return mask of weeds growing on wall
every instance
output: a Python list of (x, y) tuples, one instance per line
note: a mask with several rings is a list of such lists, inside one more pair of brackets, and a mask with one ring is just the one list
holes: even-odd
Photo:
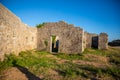
[(48, 41), (46, 40), (45, 39), (44, 43), (47, 48), (48, 45)]
[(43, 27), (46, 23), (40, 23), (42, 24), (37, 24), (36, 27), (39, 28)]
[(56, 36), (52, 35), (52, 43), (55, 43)]

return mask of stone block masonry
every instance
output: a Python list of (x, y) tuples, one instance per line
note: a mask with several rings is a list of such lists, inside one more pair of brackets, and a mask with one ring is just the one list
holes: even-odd
[(27, 25), (26, 25), (15, 15), (1, 4), (0, 5), (0, 60), (3, 60), (5, 54), (9, 54), (12, 53), (18, 56), (19, 52), (27, 50), (36, 49), (41, 51), (42, 50), (50, 52), (58, 52), (69, 54), (76, 54), (81, 53), (83, 52), (85, 48), (91, 48), (93, 43), (94, 43), (95, 47), (96, 45), (98, 49), (106, 49), (109, 47), (107, 46), (108, 40), (108, 35), (105, 33), (101, 33), (100, 35), (88, 33), (89, 32), (84, 32), (82, 28), (78, 27), (74, 27), (74, 25), (68, 24), (66, 22), (62, 21), (49, 23), (49, 22), (44, 24), (41, 28), (30, 27)]
[[(38, 37), (37, 35), (38, 39), (37, 38), (38, 42), (38, 50), (48, 50), (46, 51), (52, 52), (51, 49), (52, 51), (51, 47), (52, 45), (51, 41), (52, 43), (51, 38), (53, 36), (58, 36), (59, 38), (59, 47), (58, 52), (61, 52), (69, 54), (76, 53), (81, 53), (83, 51), (82, 48), (83, 42), (82, 44), (82, 40), (83, 34), (82, 36), (83, 32), (83, 29), (79, 28), (76, 28), (72, 25), (67, 24), (66, 22), (60, 21), (61, 22), (46, 23), (43, 27), (39, 28), (38, 29)], [(44, 42), (46, 41), (48, 42), (48, 46), (46, 47)]]
[(98, 41), (99, 39), (98, 45), (98, 49), (108, 49), (108, 35), (105, 33), (100, 33), (99, 37), (97, 38), (99, 38)]
[(1, 4), (0, 5), (0, 56), (2, 60), (4, 55), (4, 54), (8, 54), (13, 53), (17, 55), (19, 55), (17, 54), (21, 51), (28, 50), (32, 49), (37, 48), (37, 29), (35, 28), (30, 27), (22, 23), (20, 19), (7, 9)]

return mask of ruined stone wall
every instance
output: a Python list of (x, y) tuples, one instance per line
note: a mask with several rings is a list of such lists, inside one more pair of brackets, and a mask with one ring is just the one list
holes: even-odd
[[(52, 35), (57, 36), (59, 40), (59, 48), (58, 52), (61, 52), (70, 54), (77, 53), (81, 53), (86, 48), (91, 48), (92, 44), (96, 44), (99, 49), (106, 49), (109, 47), (107, 46), (108, 40), (108, 36), (106, 33), (102, 33), (98, 36), (97, 34), (92, 34), (82, 31), (84, 30), (78, 27), (75, 27), (72, 25), (62, 21), (59, 22), (47, 23), (43, 26), (42, 27), (37, 29), (38, 28), (33, 28), (28, 26), (21, 22), (21, 20), (11, 12), (7, 9), (1, 4), (0, 5), (0, 59), (2, 59), (4, 55), (4, 54), (8, 54), (13, 53), (17, 55), (21, 51), (35, 49), (42, 50), (46, 51), (51, 52), (52, 48), (51, 50), (52, 45), (52, 41), (51, 39)], [(47, 41), (47, 46), (46, 44)]]
[(84, 32), (84, 39), (83, 40), (84, 48), (91, 48), (92, 42), (92, 34), (88, 33), (89, 32)]
[(98, 34), (100, 35), (91, 33), (85, 32), (84, 33), (83, 42), (84, 46), (83, 44), (85, 50), (85, 48), (90, 48), (93, 47), (91, 48), (104, 49), (108, 49), (108, 35), (106, 33), (102, 33)]
[(98, 49), (108, 49), (108, 35), (105, 33), (100, 33), (99, 38)]
[(93, 44), (97, 46), (98, 46), (98, 41), (96, 39), (94, 40), (95, 37), (98, 37), (98, 35), (96, 34), (85, 32), (84, 33), (84, 39), (83, 44), (84, 42), (84, 48), (91, 48)]
[[(60, 52), (72, 54), (70, 53), (80, 53), (84, 50), (81, 49), (83, 49), (82, 47), (83, 43), (82, 45), (83, 30), (79, 28), (76, 28), (72, 25), (70, 25), (62, 21), (59, 22), (51, 23), (46, 23), (43, 27), (38, 29), (38, 37), (37, 35), (38, 39), (38, 50), (46, 50), (50, 52), (51, 50), (51, 45), (52, 47), (51, 42), (52, 42), (51, 40), (51, 36), (54, 35), (59, 37), (59, 49), (58, 51)], [(44, 42), (46, 41), (48, 42), (48, 46), (46, 46)]]
[(37, 36), (36, 38), (37, 34), (36, 36), (37, 32), (37, 29), (35, 28), (28, 27), (27, 25), (23, 24), (19, 18), (17, 17), (11, 12), (7, 9), (1, 4), (0, 5), (0, 58), (4, 58), (3, 57), (4, 54), (15, 53), (17, 55), (20, 51), (33, 49), (36, 48), (37, 48)]

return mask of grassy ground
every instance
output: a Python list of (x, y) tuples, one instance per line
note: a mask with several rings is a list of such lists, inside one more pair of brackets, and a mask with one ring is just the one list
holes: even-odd
[[(8, 77), (4, 75), (10, 70), (8, 69), (15, 68), (19, 69), (22, 73), (26, 75), (29, 80), (37, 80), (41, 79), (48, 80), (119, 80), (120, 78), (120, 51), (119, 49), (111, 48), (108, 50), (102, 50), (90, 49), (86, 49), (83, 53), (79, 54), (71, 54), (71, 55), (60, 53), (56, 54), (52, 54), (47, 52), (41, 52), (33, 50), (29, 51), (22, 52), (18, 55), (20, 56), (10, 55), (6, 55), (6, 57), (4, 61), (2, 62), (0, 62), (0, 80), (11, 80), (6, 78)], [(16, 79), (12, 79), (13, 80), (15, 80)], [(31, 76), (33, 77), (30, 77)]]

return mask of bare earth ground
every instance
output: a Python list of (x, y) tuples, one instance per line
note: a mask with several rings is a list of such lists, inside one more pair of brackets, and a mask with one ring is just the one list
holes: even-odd
[(10, 68), (6, 70), (3, 72), (4, 76), (2, 76), (2, 80), (28, 80), (25, 74), (23, 74), (20, 70), (15, 67), (11, 67), (13, 68)]
[[(35, 75), (33, 74), (28, 70), (27, 69), (20, 66), (16, 66), (14, 67), (8, 68), (1, 73), (4, 75), (0, 75), (0, 80), (42, 80), (46, 77), (42, 75), (43, 74), (39, 75)], [(108, 58), (104, 56), (99, 56), (91, 54), (87, 54), (83, 57), (92, 59), (92, 61), (77, 60), (73, 60), (70, 62), (77, 64), (86, 65), (90, 65), (100, 68), (111, 66), (108, 61)], [(49, 73), (48, 77), (49, 76), (52, 78), (49, 80), (63, 80), (63, 77), (61, 75), (60, 76), (58, 72), (52, 69), (50, 69), (48, 73)], [(62, 59), (50, 54), (49, 56), (49, 54), (45, 57), (52, 58), (56, 59), (57, 63), (65, 63), (71, 60)], [(113, 77), (105, 77), (104, 79), (104, 77), (101, 79), (92, 79), (95, 80), (114, 80)], [(81, 78), (83, 79), (79, 78), (77, 79), (71, 79), (74, 80), (87, 80), (83, 78)], [(120, 49), (120, 47), (111, 47), (114, 48)], [(91, 79), (86, 79), (89, 80), (93, 80)]]

